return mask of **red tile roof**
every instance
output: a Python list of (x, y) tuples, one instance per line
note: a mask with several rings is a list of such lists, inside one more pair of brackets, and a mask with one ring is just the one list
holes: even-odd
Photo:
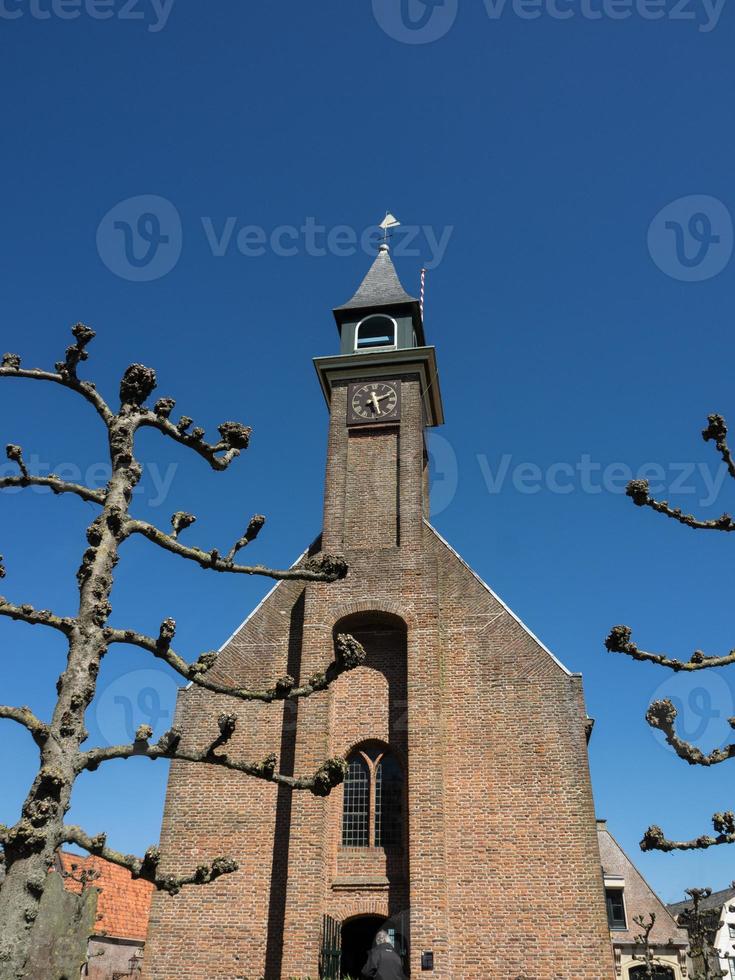
[[(95, 871), (100, 875), (93, 883), (93, 887), (100, 889), (95, 934), (145, 941), (153, 886), (145, 881), (132, 879), (129, 871), (95, 856), (82, 856), (62, 851), (58, 854), (63, 872), (73, 872), (76, 879), (82, 871)], [(65, 878), (65, 885), (69, 890), (80, 893), (82, 885), (71, 878)]]

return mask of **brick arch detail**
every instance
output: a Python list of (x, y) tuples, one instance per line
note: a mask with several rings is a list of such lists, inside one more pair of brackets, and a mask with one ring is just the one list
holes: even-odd
[(371, 738), (361, 738), (356, 741), (351, 742), (344, 752), (339, 753), (345, 758), (348, 758), (355, 752), (361, 749), (361, 747), (371, 742), (376, 743), (382, 746), (384, 754), (392, 754), (399, 762), (402, 769), (404, 780), (407, 780), (407, 760), (404, 752), (387, 742), (382, 738)]
[(416, 627), (416, 618), (414, 612), (398, 603), (388, 600), (355, 600), (337, 605), (332, 610), (334, 624), (349, 616), (361, 613), (388, 613), (396, 616), (402, 620), (408, 629)]
[(338, 900), (333, 904), (334, 916), (342, 922), (362, 916), (375, 915), (386, 919), (390, 918), (388, 898), (387, 894), (370, 898), (364, 897), (348, 900), (344, 904)]

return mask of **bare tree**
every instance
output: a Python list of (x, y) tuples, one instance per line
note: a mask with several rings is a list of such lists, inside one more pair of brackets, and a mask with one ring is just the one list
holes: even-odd
[[(24, 726), (39, 748), (40, 764), (15, 826), (0, 825), (0, 844), (4, 853), (5, 875), (0, 892), (0, 979), (13, 980), (23, 977), (33, 926), (57, 848), (68, 842), (127, 869), (134, 875), (173, 895), (188, 884), (203, 884), (236, 870), (236, 862), (222, 856), (179, 876), (161, 873), (159, 848), (149, 847), (142, 860), (107, 847), (105, 833), (93, 834), (64, 823), (75, 781), (82, 772), (95, 769), (110, 760), (135, 757), (164, 758), (217, 766), (323, 797), (345, 778), (346, 765), (343, 759), (329, 759), (311, 776), (296, 777), (278, 773), (275, 754), (258, 761), (236, 761), (222, 751), (236, 730), (236, 715), (223, 713), (213, 724), (212, 741), (196, 750), (183, 748), (181, 731), (173, 727), (152, 745), (152, 728), (142, 725), (131, 744), (85, 749), (85, 712), (95, 696), (99, 665), (112, 644), (132, 644), (162, 660), (188, 682), (241, 701), (274, 702), (304, 698), (326, 689), (335, 678), (363, 662), (365, 652), (350, 635), (337, 637), (333, 662), (298, 686), (292, 677), (281, 677), (269, 689), (230, 688), (207, 678), (218, 655), (206, 652), (191, 664), (174, 651), (175, 620), (165, 618), (156, 637), (109, 625), (114, 571), (122, 544), (135, 534), (205, 569), (223, 573), (327, 583), (343, 578), (348, 572), (343, 559), (321, 553), (286, 571), (237, 563), (238, 554), (257, 537), (265, 518), (252, 517), (243, 535), (224, 553), (184, 545), (179, 535), (195, 521), (194, 515), (179, 511), (171, 518), (171, 533), (129, 515), (133, 491), (142, 474), (133, 447), (138, 430), (149, 427), (202, 457), (215, 471), (225, 470), (248, 445), (251, 429), (237, 422), (223, 422), (216, 443), (205, 442), (205, 432), (185, 416), (172, 422), (173, 398), (160, 398), (151, 409), (144, 404), (156, 386), (155, 371), (138, 363), (128, 366), (120, 383), (120, 409), (113, 411), (92, 383), (78, 378), (78, 366), (89, 357), (87, 348), (95, 333), (81, 323), (71, 328), (75, 341), (53, 371), (23, 368), (18, 354), (4, 354), (0, 367), (0, 377), (53, 383), (79, 395), (90, 404), (106, 428), (112, 476), (104, 490), (65, 481), (55, 475), (35, 476), (27, 468), (20, 445), (7, 445), (7, 457), (17, 464), (19, 474), (0, 478), (0, 488), (46, 486), (56, 494), (72, 494), (102, 508), (86, 531), (87, 543), (77, 574), (79, 606), (73, 617), (0, 598), (0, 616), (55, 630), (65, 637), (68, 649), (66, 666), (57, 683), (58, 696), (50, 722), (41, 721), (29, 708), (0, 705), (0, 716)], [(0, 558), (0, 577), (6, 575)]]
[(641, 929), (641, 933), (633, 938), (637, 948), (641, 947), (641, 953), (632, 953), (632, 959), (642, 964), (644, 968), (644, 976), (650, 980), (656, 980), (657, 967), (666, 965), (665, 961), (655, 954), (655, 945), (651, 941), (650, 936), (656, 921), (656, 915), (653, 911), (646, 916), (640, 915), (633, 917), (633, 922)]
[(716, 934), (719, 927), (721, 908), (706, 908), (705, 903), (712, 893), (710, 888), (692, 888), (685, 891), (691, 900), (691, 905), (679, 914), (678, 923), (687, 930), (689, 937), (689, 953), (694, 970), (691, 980), (716, 980), (727, 975), (721, 968), (720, 961), (722, 955), (715, 946)]
[[(724, 655), (709, 655), (696, 649), (687, 661), (641, 649), (632, 639), (632, 629), (625, 625), (617, 625), (611, 630), (605, 642), (608, 651), (626, 654), (636, 660), (653, 663), (676, 672), (683, 671), (692, 672), (735, 664), (735, 648)], [(678, 736), (675, 725), (677, 710), (668, 698), (651, 703), (645, 718), (651, 726), (661, 731), (678, 756), (692, 765), (710, 766), (718, 764), (735, 756), (735, 742), (707, 754)], [(735, 814), (732, 810), (715, 813), (712, 818), (715, 835), (705, 834), (686, 841), (669, 840), (659, 826), (648, 827), (641, 842), (641, 849), (666, 851), (698, 849), (735, 842)], [(715, 520), (704, 520), (671, 507), (666, 500), (659, 501), (651, 497), (647, 480), (632, 480), (627, 487), (627, 494), (638, 507), (646, 507), (692, 529), (725, 532), (735, 531), (735, 521), (727, 512)], [(701, 432), (705, 441), (713, 441), (731, 477), (735, 480), (735, 462), (727, 441), (727, 426), (724, 418), (717, 414), (708, 415), (708, 426)], [(729, 725), (735, 729), (735, 718), (730, 718)]]

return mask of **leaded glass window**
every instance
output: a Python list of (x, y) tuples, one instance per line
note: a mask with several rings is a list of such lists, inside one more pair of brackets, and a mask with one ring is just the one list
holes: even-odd
[(361, 755), (356, 754), (349, 760), (348, 771), (344, 785), (342, 833), (342, 846), (359, 847), (368, 846), (369, 833), (370, 784), (368, 766)]
[(343, 789), (342, 847), (367, 847), (400, 848), (402, 844), (404, 803), (404, 786), (403, 771), (396, 757), (382, 748), (379, 744), (375, 743), (355, 751), (348, 760), (348, 770)]
[(378, 763), (375, 773), (375, 846), (396, 847), (401, 845), (403, 799), (403, 780), (401, 768), (393, 755), (385, 755)]

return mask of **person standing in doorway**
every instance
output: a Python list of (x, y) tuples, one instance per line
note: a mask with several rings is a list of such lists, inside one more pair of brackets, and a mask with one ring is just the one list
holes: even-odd
[(365, 965), (362, 970), (361, 976), (367, 980), (408, 980), (403, 970), (401, 959), (393, 947), (388, 934), (385, 930), (379, 930), (375, 937), (374, 945), (370, 951)]

